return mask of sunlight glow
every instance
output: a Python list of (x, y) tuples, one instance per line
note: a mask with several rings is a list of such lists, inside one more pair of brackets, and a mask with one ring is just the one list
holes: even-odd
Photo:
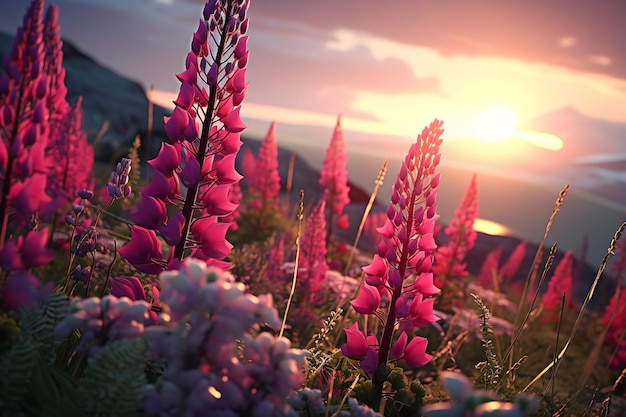
[(515, 137), (523, 140), (531, 144), (548, 150), (557, 151), (563, 149), (563, 143), (562, 139), (554, 135), (548, 133), (533, 131), (515, 131)]
[(516, 133), (516, 127), (519, 122), (519, 117), (516, 111), (509, 106), (501, 105), (495, 105), (484, 110), (477, 116), (473, 130), (473, 136), (480, 140), (488, 142), (498, 142), (510, 138)]
[(495, 105), (485, 109), (476, 116), (471, 137), (478, 140), (491, 143), (502, 142), (509, 139), (521, 140), (527, 143), (548, 150), (557, 151), (563, 148), (563, 141), (557, 136), (547, 133), (535, 131), (521, 130), (517, 127), (520, 121), (518, 113), (511, 107), (504, 105)]
[(476, 231), (491, 235), (505, 236), (511, 234), (511, 231), (505, 226), (499, 223), (481, 218), (477, 218), (474, 222), (474, 228)]

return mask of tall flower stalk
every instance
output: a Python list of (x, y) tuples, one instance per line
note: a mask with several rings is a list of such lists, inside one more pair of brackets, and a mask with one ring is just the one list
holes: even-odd
[(477, 278), (476, 283), (486, 289), (492, 289), (499, 290), (497, 283), (498, 284), (500, 280), (500, 271), (499, 266), (503, 248), (499, 246), (493, 250), (489, 251), (484, 260)]
[(563, 299), (563, 295), (565, 295), (564, 299), (565, 303), (564, 307), (567, 311), (572, 307), (571, 303), (572, 297), (573, 281), (572, 277), (573, 265), (574, 260), (572, 251), (568, 250), (556, 267), (553, 275), (549, 282), (547, 291), (543, 294), (542, 301), (544, 311), (547, 313), (543, 318), (543, 322), (557, 322)]
[(46, 154), (55, 163), (49, 164), (47, 183), (47, 191), (56, 201), (55, 208), (66, 209), (69, 204), (75, 200), (76, 193), (81, 189), (87, 187), (88, 179), (91, 174), (94, 158), (93, 148), (87, 141), (87, 137), (82, 128), (82, 97), (78, 97), (74, 105), (70, 106), (66, 100), (65, 71), (62, 65), (63, 57), (61, 36), (58, 21), (58, 8), (54, 5), (50, 5), (46, 11), (43, 36), (45, 57), (44, 72), (48, 75), (49, 85), (47, 99), (49, 112), (50, 134)]
[(348, 227), (348, 220), (346, 214), (342, 214), (344, 208), (350, 201), (349, 197), (348, 174), (346, 167), (347, 156), (345, 150), (345, 146), (340, 117), (338, 117), (331, 140), (327, 149), (320, 176), (319, 183), (324, 189), (324, 198), (326, 202), (327, 216), (327, 228), (326, 245), (328, 246), (331, 240), (334, 222), (336, 222), (338, 227), (344, 229)]
[(0, 79), (0, 172), (2, 183), (0, 197), (0, 249), (5, 242), (11, 212), (19, 217), (19, 221), (38, 212), (41, 205), (50, 201), (45, 192), (47, 166), (45, 155), (49, 132), (49, 115), (47, 99), (49, 88), (49, 77), (44, 73), (43, 11), (44, 0), (37, 0), (32, 2), (14, 39), (12, 50), (5, 57), (3, 64), (4, 73)]
[(258, 156), (254, 165), (254, 171), (252, 176), (249, 180), (250, 187), (249, 192), (255, 194), (256, 199), (251, 203), (251, 207), (259, 209), (261, 212), (276, 208), (276, 199), (280, 189), (280, 176), (278, 168), (278, 151), (276, 137), (276, 123), (272, 122), (268, 131), (260, 146)]
[(435, 283), (442, 291), (446, 282), (451, 280), (456, 281), (469, 275), (466, 268), (465, 258), (467, 254), (474, 246), (477, 234), (474, 228), (474, 223), (478, 215), (478, 191), (476, 178), (476, 174), (474, 174), (457, 209), (455, 210), (453, 218), (444, 231), (449, 240), (435, 251), (435, 260), (433, 266), (433, 272), (435, 275)]
[[(210, 0), (204, 5), (203, 16), (191, 42), (191, 49), (185, 60), (186, 70), (177, 75), (181, 85), (171, 117), (165, 118), (165, 130), (172, 144), (164, 143), (157, 157), (149, 162), (155, 170), (151, 182), (141, 189), (143, 198), (154, 199), (176, 207), (164, 217), (164, 205), (156, 202), (146, 203), (146, 207), (158, 214), (156, 224), (134, 227), (133, 239), (143, 240), (134, 247), (149, 246), (159, 232), (167, 243), (172, 246), (170, 261), (179, 261), (190, 255), (213, 264), (224, 266), (223, 260), (233, 248), (224, 236), (232, 223), (220, 221), (236, 209), (237, 205), (228, 199), (230, 188), (242, 178), (234, 167), (235, 157), (241, 145), (240, 134), (245, 128), (239, 116), (240, 107), (246, 92), (245, 72), (248, 58), (247, 37), (248, 20), (247, 15), (248, 1), (222, 1)], [(188, 189), (183, 197), (180, 182)]]
[[(408, 331), (418, 327), (424, 327), (437, 320), (433, 313), (433, 295), (440, 291), (433, 284), (432, 263), (436, 244), (433, 236), (436, 218), (436, 198), (440, 175), (436, 172), (440, 158), (439, 149), (441, 142), (442, 122), (435, 120), (418, 135), (416, 143), (412, 145), (401, 167), (394, 185), (385, 223), (379, 230), (382, 237), (372, 263), (363, 269), (367, 276), (358, 296), (351, 304), (358, 313), (379, 315), (381, 294), (387, 296), (390, 300), (383, 326), (382, 337), (379, 344), (375, 336), (366, 336), (354, 326), (346, 331), (349, 339), (342, 349), (345, 355), (354, 359), (361, 359), (361, 366), (372, 375), (375, 396), (380, 402), (383, 386), (386, 379), (385, 368), (391, 352), (397, 358), (402, 358), (408, 365), (417, 367), (425, 365), (431, 358), (426, 352), (427, 339), (415, 335), (409, 342)], [(397, 329), (402, 331), (392, 348), (392, 340)]]
[(301, 242), (300, 264), (301, 268), (299, 274), (301, 281), (305, 284), (308, 297), (308, 303), (312, 305), (318, 305), (322, 300), (320, 294), (325, 278), (328, 265), (326, 261), (327, 249), (324, 243), (326, 234), (325, 211), (325, 201), (321, 200), (316, 206), (306, 221), (305, 230)]

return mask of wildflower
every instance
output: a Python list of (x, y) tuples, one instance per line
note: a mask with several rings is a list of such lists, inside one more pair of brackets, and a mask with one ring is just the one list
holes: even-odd
[(500, 276), (503, 281), (509, 281), (513, 279), (520, 267), (524, 259), (525, 254), (527, 245), (527, 241), (521, 241), (515, 248), (509, 257), (500, 270)]
[(476, 283), (486, 289), (495, 289), (495, 284), (499, 279), (499, 264), (501, 255), (503, 250), (502, 247), (498, 247), (490, 251), (487, 255), (484, 261), (478, 276)]
[(250, 184), (249, 192), (258, 194), (256, 202), (252, 203), (261, 210), (274, 208), (276, 204), (276, 198), (280, 189), (280, 177), (278, 169), (278, 151), (276, 139), (276, 123), (272, 122), (268, 131), (260, 146), (259, 153), (254, 165), (254, 171), (251, 178), (255, 179)]
[(474, 228), (474, 223), (478, 214), (478, 192), (476, 178), (476, 174), (474, 174), (457, 209), (455, 210), (453, 218), (444, 231), (449, 240), (436, 250), (433, 266), (433, 272), (436, 278), (435, 285), (439, 288), (443, 289), (445, 282), (449, 280), (458, 280), (467, 276), (468, 274), (464, 260), (468, 252), (473, 248), (476, 238), (476, 232)]
[(118, 298), (126, 297), (134, 301), (145, 301), (150, 303), (151, 307), (150, 315), (151, 323), (156, 324), (157, 322), (157, 315), (156, 313), (159, 309), (160, 301), (159, 297), (160, 293), (155, 282), (151, 284), (151, 300), (149, 300), (143, 286), (138, 278), (133, 276), (122, 276), (120, 277), (111, 277), (111, 289), (110, 294)]
[(548, 288), (542, 297), (543, 309), (550, 313), (543, 318), (542, 321), (554, 321), (558, 320), (558, 312), (561, 310), (562, 298), (565, 293), (565, 309), (571, 308), (572, 287), (572, 276), (573, 252), (569, 249), (558, 264), (548, 284)]
[(306, 291), (312, 303), (317, 304), (321, 299), (319, 292), (325, 280), (325, 274), (328, 269), (328, 265), (326, 259), (327, 250), (325, 244), (326, 237), (325, 206), (326, 202), (322, 200), (316, 206), (306, 221), (305, 230), (301, 241), (300, 264), (302, 271), (299, 275), (301, 280), (306, 286)]
[(280, 410), (289, 411), (284, 399), (303, 384), (304, 351), (291, 348), (289, 340), (263, 332), (253, 335), (249, 328), (262, 324), (278, 328), (281, 322), (269, 296), (256, 297), (246, 293), (243, 283), (237, 283), (226, 273), (194, 258), (186, 258), (181, 264), (180, 269), (163, 272), (160, 277), (162, 290), (160, 297), (163, 306), (169, 313), (170, 320), (159, 325), (146, 328), (144, 334), (149, 346), (147, 354), (148, 359), (163, 361), (169, 365), (156, 383), (147, 385), (144, 390), (143, 411), (148, 416), (185, 414), (201, 415), (209, 409), (212, 414), (235, 415), (274, 415)]
[[(223, 260), (232, 247), (224, 238), (234, 219), (231, 215), (238, 207), (238, 203), (230, 198), (230, 189), (242, 178), (235, 169), (235, 156), (241, 145), (239, 134), (245, 127), (240, 118), (240, 106), (246, 92), (245, 71), (248, 57), (245, 34), (247, 30), (247, 2), (212, 2), (207, 3), (197, 29), (192, 36), (191, 47), (185, 60), (185, 71), (176, 75), (181, 84), (172, 114), (164, 119), (166, 133), (173, 144), (163, 144), (156, 158), (148, 162), (155, 169), (151, 182), (140, 190), (143, 195), (173, 206), (173, 210), (163, 210), (163, 205), (150, 203), (154, 216), (142, 226), (161, 233), (166, 243), (173, 246), (170, 265), (175, 265), (190, 253), (215, 265), (228, 266)], [(187, 188), (181, 190), (180, 182)]]
[[(401, 167), (392, 191), (391, 201), (386, 212), (387, 218), (384, 225), (377, 230), (382, 236), (372, 263), (364, 268), (366, 282), (355, 302), (357, 311), (371, 313), (380, 301), (373, 291), (390, 298), (388, 311), (381, 340), (376, 350), (368, 351), (368, 356), (361, 364), (367, 366), (369, 370), (374, 370), (387, 362), (395, 329), (400, 325), (404, 327), (409, 323), (417, 327), (425, 326), (439, 319), (432, 312), (433, 300), (432, 295), (439, 291), (432, 283), (432, 258), (436, 245), (433, 238), (435, 221), (439, 217), (436, 213), (436, 189), (439, 183), (439, 174), (435, 172), (440, 159), (439, 150), (442, 123), (435, 119), (418, 137), (417, 142), (412, 145)], [(426, 364), (425, 345), (421, 339), (408, 343), (410, 355), (406, 356), (411, 366)], [(377, 372), (372, 379), (377, 398), (382, 394), (383, 378)], [(402, 351), (399, 343), (394, 350)], [(423, 346), (424, 352), (419, 353)]]
[(0, 78), (0, 166), (2, 185), (4, 192), (0, 193), (0, 248), (5, 243), (9, 224), (9, 212), (16, 212), (19, 222), (30, 216), (52, 200), (45, 192), (46, 184), (46, 168), (49, 164), (45, 152), (50, 131), (48, 104), (46, 98), (49, 92), (49, 76), (44, 73), (45, 61), (42, 20), (44, 0), (35, 0), (31, 4), (14, 39), (11, 52), (6, 55), (3, 64), (4, 71)]
[(335, 216), (338, 216), (341, 220), (337, 227), (347, 228), (348, 224), (347, 217), (341, 217), (344, 208), (350, 201), (349, 197), (348, 174), (346, 168), (346, 163), (347, 157), (345, 151), (345, 147), (342, 128), (340, 122), (340, 117), (338, 117), (331, 140), (327, 149), (321, 172), (319, 182), (324, 189), (324, 198), (326, 202), (326, 208), (328, 212), (326, 246), (330, 243)]
[(140, 337), (144, 331), (145, 325), (152, 324), (150, 314), (150, 305), (144, 301), (134, 301), (126, 297), (120, 298), (111, 295), (107, 295), (101, 298), (93, 297), (82, 299), (76, 299), (72, 301), (69, 307), (67, 316), (55, 326), (55, 335), (60, 338), (65, 338), (75, 330), (80, 330), (81, 337), (76, 351), (92, 356), (100, 350), (102, 346), (110, 340), (115, 340)]
[(107, 186), (108, 193), (113, 198), (117, 198), (128, 197), (132, 189), (127, 185), (131, 168), (131, 160), (127, 158), (122, 158), (121, 162), (118, 163), (116, 169), (111, 174)]

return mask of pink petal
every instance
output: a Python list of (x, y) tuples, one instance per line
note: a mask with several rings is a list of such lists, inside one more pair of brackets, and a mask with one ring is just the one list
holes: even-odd
[(426, 353), (428, 343), (428, 339), (418, 336), (414, 336), (412, 340), (408, 344), (405, 349), (405, 354), (404, 359), (407, 364), (412, 367), (422, 367), (432, 360), (432, 356)]
[(39, 231), (32, 231), (28, 233), (24, 239), (20, 249), (20, 253), (24, 268), (28, 269), (46, 264), (53, 260), (53, 255), (46, 246), (48, 237), (48, 228), (43, 228)]
[(418, 246), (420, 250), (425, 251), (431, 252), (435, 250), (437, 247), (434, 237), (432, 233), (427, 233), (429, 234), (422, 235), (419, 239)]
[(210, 217), (197, 220), (192, 224), (191, 229), (195, 239), (202, 243), (202, 251), (207, 257), (218, 259), (222, 259), (228, 255), (232, 249), (232, 245), (226, 240), (225, 236), (227, 231), (230, 226), (230, 223), (218, 223), (215, 217)]
[(49, 196), (45, 193), (45, 189), (47, 180), (46, 176), (42, 174), (34, 174), (29, 178), (28, 178), (22, 183), (18, 193), (15, 196), (12, 202), (16, 210), (23, 215), (28, 215), (37, 211), (41, 204), (51, 200)]
[(193, 104), (195, 91), (193, 86), (189, 83), (182, 81), (180, 89), (177, 98), (174, 102), (177, 106), (185, 110), (189, 110)]
[(246, 128), (246, 125), (241, 121), (240, 116), (240, 107), (238, 107), (232, 111), (226, 116), (222, 118), (222, 121), (226, 130), (231, 133), (238, 133), (242, 131)]
[(187, 160), (185, 166), (182, 171), (179, 175), (180, 180), (186, 187), (190, 188), (198, 184), (198, 182), (200, 179), (200, 167), (199, 163), (195, 157), (191, 156)]
[(240, 38), (234, 50), (234, 55), (237, 60), (241, 59), (246, 54), (247, 50), (247, 42), (248, 38), (249, 37), (245, 36)]
[(373, 286), (383, 285), (387, 282), (388, 276), (388, 266), (385, 259), (377, 254), (375, 254), (370, 265), (363, 267), (363, 270), (366, 274), (365, 280), (369, 284)]
[(141, 194), (151, 196), (159, 199), (164, 200), (171, 194), (171, 187), (168, 178), (163, 173), (158, 170), (154, 170), (152, 177), (151, 182), (145, 186), (140, 188)]
[(153, 230), (149, 230), (139, 226), (131, 226), (131, 238), (130, 242), (118, 250), (119, 254), (130, 262), (138, 271), (150, 274), (159, 274), (164, 268), (160, 265), (154, 262), (153, 259), (158, 260), (162, 260), (162, 251), (161, 246)]
[(232, 184), (240, 181), (243, 177), (237, 172), (235, 168), (235, 164), (236, 154), (227, 155), (220, 159), (215, 159), (213, 166), (216, 170), (219, 185), (220, 184)]
[(349, 328), (344, 330), (347, 338), (347, 342), (341, 348), (343, 355), (351, 359), (360, 360), (366, 357), (367, 353), (368, 347), (365, 335), (360, 331), (356, 322)]
[(170, 217), (166, 225), (159, 229), (161, 235), (168, 245), (173, 246), (177, 245), (180, 241), (182, 236), (182, 230), (184, 226), (185, 219), (181, 212), (177, 211)]
[(19, 254), (19, 249), (21, 246), (23, 239), (24, 238), (20, 236), (16, 238), (6, 241), (4, 245), (0, 251), (0, 266), (4, 271), (9, 272), (18, 269), (24, 269), (23, 263), (21, 258)]
[(425, 297), (429, 297), (440, 292), (440, 289), (433, 284), (433, 276), (432, 271), (428, 273), (424, 273), (420, 274), (413, 285), (414, 288), (418, 291)]
[(159, 171), (165, 175), (169, 175), (179, 166), (181, 157), (180, 156), (180, 144), (177, 143), (178, 146), (169, 144), (165, 142), (162, 142), (160, 151), (156, 157), (148, 162), (153, 168)]
[(391, 353), (397, 358), (401, 358), (404, 354), (405, 349), (408, 338), (407, 334), (403, 331), (396, 341), (392, 346)]
[(366, 355), (365, 359), (360, 362), (361, 367), (370, 374), (374, 373), (378, 367), (378, 353), (375, 349), (369, 348)]
[(204, 193), (202, 200), (205, 206), (206, 211), (214, 215), (221, 216), (229, 214), (237, 209), (238, 205), (231, 202), (228, 198), (228, 194), (231, 188), (231, 184), (224, 184), (222, 185), (216, 185), (212, 187)]
[(361, 288), (357, 297), (355, 300), (351, 301), (351, 305), (353, 306), (354, 310), (361, 314), (373, 314), (380, 306), (380, 293), (376, 288), (371, 286), (365, 283)]
[(143, 194), (137, 211), (132, 214), (132, 216), (138, 226), (144, 227), (148, 229), (157, 229), (163, 226), (167, 218), (167, 209), (165, 203), (161, 200), (146, 194)]
[(184, 134), (185, 130), (189, 122), (189, 115), (187, 111), (177, 106), (174, 109), (171, 117), (165, 117), (165, 131), (169, 139), (174, 142), (182, 142), (185, 138)]
[(429, 298), (423, 299), (420, 293), (411, 301), (411, 303), (409, 306), (409, 311), (411, 315), (411, 322), (414, 326), (419, 327), (425, 327), (440, 319), (434, 315), (433, 310), (434, 298)]
[(349, 220), (347, 214), (342, 214), (337, 220), (337, 227), (340, 229), (344, 230), (349, 228)]
[(120, 277), (111, 277), (111, 289), (110, 294), (118, 298), (127, 297), (133, 300), (146, 300), (146, 298), (143, 286), (138, 278), (133, 276), (124, 276)]

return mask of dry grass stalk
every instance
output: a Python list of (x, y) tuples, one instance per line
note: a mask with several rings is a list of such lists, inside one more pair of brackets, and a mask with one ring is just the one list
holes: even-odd
[[(579, 326), (586, 308), (593, 295), (596, 287), (611, 255), (614, 255), (614, 251), (616, 247), (616, 244), (625, 228), (626, 228), (626, 222), (623, 222), (616, 231), (607, 251), (603, 258), (591, 287), (580, 309), (570, 335), (566, 343), (557, 357), (558, 361), (562, 359), (566, 352)], [(547, 372), (551, 369), (554, 364), (554, 360), (544, 368), (521, 392), (524, 392), (540, 379)]]
[(356, 237), (351, 250), (349, 256), (344, 272), (344, 275), (347, 275), (350, 267), (352, 263), (353, 257), (359, 242), (365, 223), (377, 196), (377, 193), (381, 185), (383, 184), (387, 169), (388, 162), (389, 161), (385, 160), (382, 165), (375, 181), (375, 185), (373, 190), (371, 194), (360, 223)]
[(295, 291), (297, 281), (299, 258), (301, 249), (300, 244), (302, 233), (302, 227), (304, 215), (304, 191), (300, 190), (299, 206), (297, 216), (298, 223), (296, 241), (296, 252), (293, 276), (291, 289), (289, 297), (287, 303), (281, 327), (279, 334), (279, 338), (283, 336), (284, 331), (288, 314), (290, 307)]

